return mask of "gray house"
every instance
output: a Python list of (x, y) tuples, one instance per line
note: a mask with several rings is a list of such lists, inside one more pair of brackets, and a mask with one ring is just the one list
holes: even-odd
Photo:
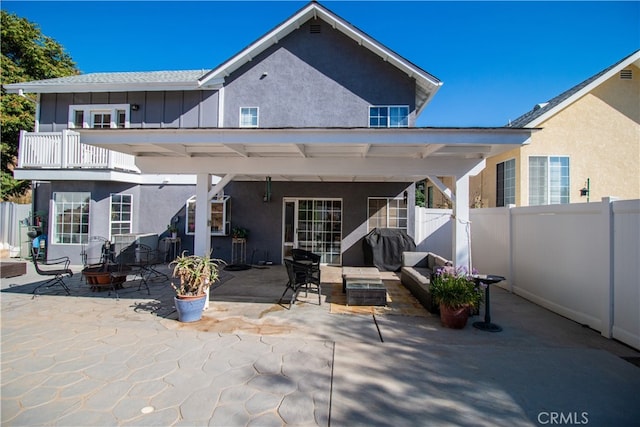
[[(202, 255), (212, 250), (215, 257), (232, 260), (232, 229), (240, 227), (250, 230), (246, 245), (247, 261), (270, 261), (278, 265), (294, 246), (320, 253), (323, 263), (338, 265), (363, 265), (362, 238), (375, 227), (400, 228), (414, 235), (414, 183), (427, 177), (452, 199), (457, 220), (453, 233), (453, 259), (460, 265), (468, 265), (469, 177), (483, 170), (486, 158), (528, 143), (532, 130), (512, 128), (415, 128), (415, 121), (442, 85), (440, 80), (400, 56), (316, 2), (311, 2), (264, 36), (213, 70), (101, 73), (5, 85), (8, 92), (37, 94), (36, 129), (22, 134), (15, 178), (34, 180), (34, 211), (41, 212), (46, 225), (49, 257), (68, 255), (78, 264), (84, 247), (98, 236), (110, 239), (122, 234), (155, 234), (167, 238), (167, 224), (177, 224), (182, 249)], [(437, 177), (452, 177), (456, 187), (448, 190)]]

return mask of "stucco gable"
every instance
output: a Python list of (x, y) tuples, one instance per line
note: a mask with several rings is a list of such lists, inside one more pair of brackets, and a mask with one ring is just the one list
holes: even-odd
[(209, 72), (200, 79), (200, 84), (209, 85), (213, 81), (219, 81), (227, 77), (240, 68), (274, 45), (309, 21), (318, 19), (324, 21), (332, 27), (354, 40), (361, 46), (377, 55), (390, 64), (401, 70), (416, 81), (416, 111), (418, 115), (431, 100), (442, 84), (440, 80), (414, 64), (402, 57), (338, 16), (326, 8), (315, 2), (311, 2), (282, 23), (231, 58)]
[(640, 67), (640, 50), (638, 50), (614, 64), (548, 101), (537, 105), (530, 111), (510, 122), (508, 126), (516, 128), (533, 128), (557, 113), (590, 92), (616, 74), (633, 64), (637, 67)]

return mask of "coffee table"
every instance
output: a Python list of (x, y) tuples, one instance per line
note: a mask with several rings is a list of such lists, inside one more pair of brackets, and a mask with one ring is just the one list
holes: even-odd
[(346, 293), (346, 286), (347, 280), (362, 280), (360, 279), (369, 280), (380, 280), (380, 274), (379, 270), (375, 267), (356, 267), (346, 266), (342, 268), (343, 293)]
[(346, 279), (346, 283), (347, 305), (374, 305), (379, 306), (386, 305), (386, 288), (381, 279)]

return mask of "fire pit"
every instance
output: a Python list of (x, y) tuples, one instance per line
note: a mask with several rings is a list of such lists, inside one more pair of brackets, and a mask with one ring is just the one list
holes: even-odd
[(126, 281), (126, 277), (119, 265), (111, 264), (107, 265), (101, 264), (99, 265), (89, 266), (83, 269), (82, 273), (90, 287), (92, 291), (100, 291), (106, 288), (122, 289), (122, 285)]

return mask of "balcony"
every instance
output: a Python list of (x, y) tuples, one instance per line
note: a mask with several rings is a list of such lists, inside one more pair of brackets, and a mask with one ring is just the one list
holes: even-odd
[(138, 174), (141, 172), (136, 165), (134, 156), (84, 144), (80, 140), (80, 133), (69, 130), (63, 130), (59, 132), (21, 132), (20, 139), (18, 163), (18, 169), (25, 170), (41, 169), (46, 170), (56, 169), (69, 170), (96, 170), (115, 171)]

